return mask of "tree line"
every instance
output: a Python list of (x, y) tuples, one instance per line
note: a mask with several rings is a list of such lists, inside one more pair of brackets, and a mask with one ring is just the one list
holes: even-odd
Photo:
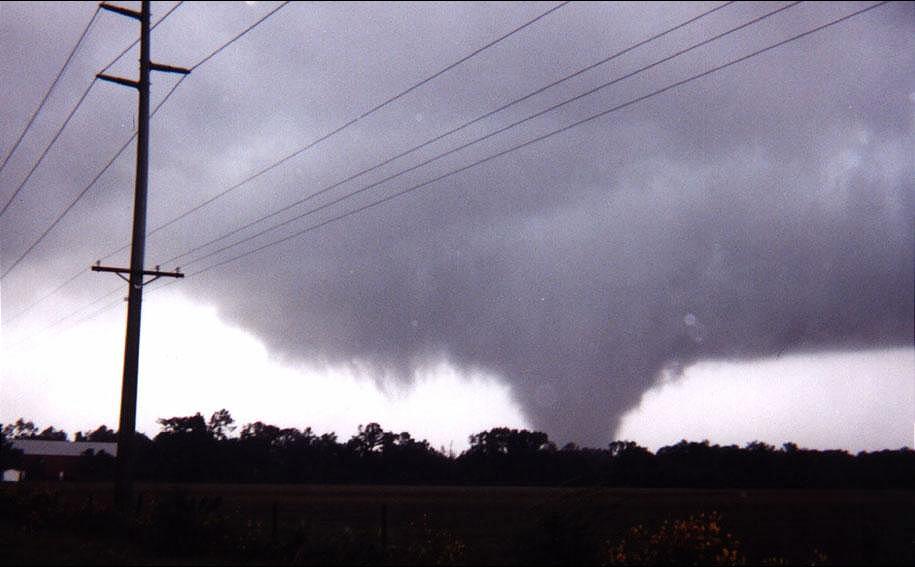
[[(572, 443), (559, 447), (542, 432), (498, 427), (470, 436), (470, 448), (455, 456), (402, 432), (385, 431), (377, 422), (358, 427), (357, 433), (343, 442), (333, 432), (319, 435), (310, 429), (283, 428), (258, 421), (237, 428), (229, 411), (222, 409), (206, 420), (201, 414), (159, 419), (161, 431), (153, 438), (137, 433), (137, 475), (139, 480), (172, 482), (505, 485), (673, 487), (721, 488), (915, 488), (915, 451), (907, 448), (853, 454), (840, 450), (809, 450), (788, 442), (780, 448), (755, 441), (743, 447), (683, 441), (653, 452), (630, 441), (614, 441), (605, 448), (580, 447)], [(28, 472), (29, 460), (11, 446), (14, 439), (68, 440), (68, 434), (51, 426), (42, 430), (29, 421), (20, 419), (0, 430), (0, 469), (25, 467), (28, 479), (40, 478), (40, 471)], [(74, 480), (100, 481), (113, 479), (114, 459), (106, 453), (95, 454), (90, 451), (83, 455)], [(75, 433), (74, 441), (116, 442), (117, 432), (104, 425), (92, 431)]]

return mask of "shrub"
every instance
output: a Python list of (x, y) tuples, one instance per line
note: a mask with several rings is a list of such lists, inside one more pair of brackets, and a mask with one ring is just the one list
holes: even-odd
[(424, 515), (420, 523), (411, 522), (409, 527), (410, 537), (409, 542), (405, 547), (392, 550), (393, 559), (399, 563), (411, 565), (453, 565), (463, 562), (466, 546), (462, 539), (458, 537), (448, 529), (432, 527), (428, 516)]
[(720, 516), (717, 512), (691, 516), (686, 519), (667, 520), (655, 529), (648, 529), (641, 525), (633, 526), (618, 544), (608, 546), (608, 565), (740, 565), (746, 562), (740, 551), (740, 542), (731, 535), (722, 530)]

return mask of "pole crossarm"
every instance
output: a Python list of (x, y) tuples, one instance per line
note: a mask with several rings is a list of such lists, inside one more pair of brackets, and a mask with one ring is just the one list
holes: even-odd
[(138, 81), (134, 81), (101, 73), (98, 73), (95, 77), (101, 80), (111, 82), (138, 89), (140, 88), (140, 84)]
[(186, 75), (191, 73), (190, 69), (174, 66), (150, 62), (150, 69), (154, 71), (166, 72)]
[(142, 13), (122, 7), (103, 2), (98, 6), (102, 9), (116, 13), (125, 16), (133, 18), (140, 21), (142, 17)]
[[(153, 279), (146, 281), (141, 285), (146, 285), (162, 277), (184, 278), (185, 274), (180, 272), (180, 268), (176, 268), (174, 272), (161, 271), (158, 266), (153, 270), (142, 270), (142, 276), (153, 276)], [(130, 268), (123, 268), (104, 266), (97, 264), (90, 267), (93, 272), (103, 272), (114, 273), (126, 281), (130, 280), (123, 275), (132, 273)]]

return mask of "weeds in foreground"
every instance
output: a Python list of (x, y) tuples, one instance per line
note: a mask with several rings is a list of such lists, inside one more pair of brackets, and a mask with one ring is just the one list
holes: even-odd
[(666, 520), (652, 530), (641, 525), (633, 526), (619, 543), (608, 545), (608, 565), (742, 565), (747, 562), (740, 550), (740, 542), (731, 534), (722, 529), (720, 515), (716, 512), (689, 516), (685, 519)]
[[(82, 499), (64, 498), (55, 490), (41, 489), (0, 492), (0, 548), (6, 545), (7, 562), (15, 563), (19, 558), (51, 563), (57, 559), (78, 560), (101, 565), (208, 558), (208, 562), (319, 564), (363, 564), (452, 565), (479, 561), (482, 550), (468, 545), (455, 531), (435, 526), (427, 515), (408, 524), (394, 524), (390, 542), (373, 528), (325, 525), (314, 515), (291, 517), (278, 530), (277, 520), (246, 514), (217, 497), (195, 496), (180, 490), (147, 495), (142, 507), (130, 521), (90, 495)], [(545, 564), (666, 565), (826, 564), (830, 559), (816, 548), (809, 556), (802, 550), (786, 559), (777, 548), (771, 556), (746, 553), (740, 540), (726, 529), (718, 512), (696, 514), (683, 518), (669, 518), (659, 523), (629, 527), (619, 538), (605, 543), (607, 523), (576, 508), (540, 510), (529, 518), (531, 525), (506, 559)]]
[(391, 558), (402, 564), (430, 565), (457, 565), (463, 561), (466, 549), (465, 542), (449, 530), (442, 528), (434, 528), (430, 524), (428, 515), (424, 515), (421, 523), (411, 522), (409, 528), (410, 536), (408, 544)]

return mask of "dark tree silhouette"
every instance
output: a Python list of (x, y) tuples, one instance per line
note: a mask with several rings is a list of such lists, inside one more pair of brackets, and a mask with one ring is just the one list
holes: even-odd
[(14, 469), (21, 470), (22, 466), (22, 451), (13, 447), (11, 442), (6, 433), (6, 427), (0, 427), (0, 472), (10, 469)]
[[(915, 451), (904, 449), (852, 455), (845, 451), (815, 451), (788, 442), (779, 449), (755, 440), (744, 447), (685, 441), (659, 449), (656, 454), (632, 441), (614, 441), (605, 449), (585, 448), (570, 442), (558, 450), (545, 433), (499, 427), (471, 435), (469, 448), (457, 457), (445, 455), (407, 432), (386, 431), (376, 422), (368, 422), (344, 443), (333, 433), (317, 434), (310, 429), (284, 428), (258, 421), (244, 425), (234, 438), (234, 421), (227, 410), (219, 410), (207, 422), (201, 414), (160, 419), (161, 432), (152, 440), (138, 433), (138, 475), (144, 480), (195, 482), (466, 484), (559, 485), (601, 485), (654, 487), (876, 488), (915, 489)], [(18, 439), (65, 439), (67, 435), (51, 426), (41, 430), (33, 423), (22, 418), (0, 428), (4, 467), (19, 462), (9, 442)], [(113, 460), (107, 455), (86, 455), (76, 479), (94, 480), (111, 479)], [(76, 440), (114, 442), (117, 433), (103, 425), (91, 432), (77, 433)]]
[(117, 432), (109, 428), (105, 425), (100, 425), (98, 428), (92, 431), (82, 432), (76, 432), (74, 441), (103, 442), (117, 442)]
[(223, 440), (227, 439), (228, 435), (235, 430), (234, 420), (228, 410), (222, 409), (213, 413), (208, 424), (208, 429), (213, 437), (218, 440)]
[(32, 439), (36, 437), (38, 433), (38, 429), (33, 422), (24, 420), (23, 418), (19, 418), (15, 423), (7, 425), (3, 427), (3, 435), (9, 439)]

